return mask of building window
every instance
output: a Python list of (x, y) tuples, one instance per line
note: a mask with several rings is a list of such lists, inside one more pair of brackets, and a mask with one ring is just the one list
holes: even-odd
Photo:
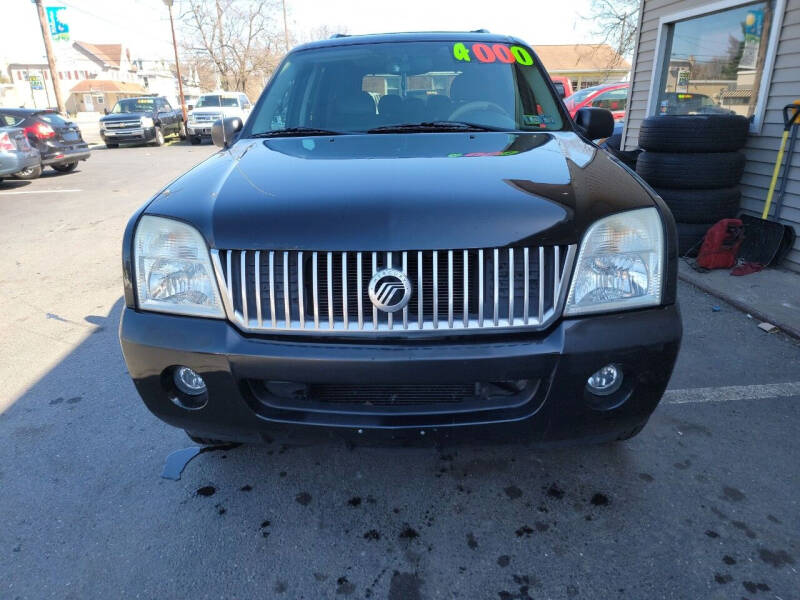
[(739, 114), (751, 119), (751, 130), (758, 130), (763, 109), (760, 105), (760, 94), (764, 93), (773, 58), (770, 54), (770, 41), (776, 19), (782, 15), (783, 0), (772, 0), (750, 3), (732, 1), (731, 7), (711, 14), (700, 14), (663, 24), (664, 39), (660, 72), (654, 80), (656, 84), (650, 114), (682, 115), (703, 114)]

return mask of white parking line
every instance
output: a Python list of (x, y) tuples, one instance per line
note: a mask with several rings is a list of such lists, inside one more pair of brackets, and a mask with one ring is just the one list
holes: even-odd
[(702, 403), (713, 402), (723, 402), (741, 400), (754, 400), (771, 398), (800, 397), (800, 382), (789, 382), (787, 383), (761, 384), (751, 385), (667, 390), (663, 397), (663, 402), (670, 404)]
[(12, 195), (35, 194), (58, 193), (80, 192), (83, 190), (77, 189), (63, 189), (59, 190), (42, 190), (22, 191), (18, 191), (0, 192), (0, 195)]

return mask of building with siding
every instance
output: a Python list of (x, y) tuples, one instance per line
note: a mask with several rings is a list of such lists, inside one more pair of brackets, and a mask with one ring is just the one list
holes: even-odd
[(533, 48), (548, 72), (552, 76), (564, 76), (569, 78), (574, 91), (604, 83), (621, 81), (627, 79), (631, 66), (629, 62), (606, 44), (565, 44), (561, 45), (534, 45)]
[[(638, 33), (634, 51), (627, 118), (623, 136), (624, 148), (636, 148), (640, 124), (645, 117), (671, 111), (668, 97), (680, 94), (700, 96), (705, 103), (749, 117), (751, 122), (749, 139), (744, 150), (747, 162), (741, 185), (743, 211), (760, 216), (763, 209), (783, 130), (782, 108), (800, 97), (800, 0), (769, 0), (758, 2), (735, 0), (642, 0)], [(794, 227), (800, 241), (800, 144), (799, 143), (787, 171), (788, 180), (780, 220)], [(800, 272), (800, 244), (798, 240), (783, 266)]]

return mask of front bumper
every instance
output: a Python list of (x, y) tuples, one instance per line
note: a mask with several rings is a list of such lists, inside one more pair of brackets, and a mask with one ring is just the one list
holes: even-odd
[(101, 136), (104, 142), (109, 143), (145, 143), (155, 140), (156, 134), (156, 127), (140, 127), (129, 129), (105, 129), (101, 130)]
[[(489, 439), (550, 442), (572, 440), (599, 441), (613, 439), (644, 424), (658, 403), (668, 383), (680, 345), (681, 321), (677, 305), (654, 309), (560, 321), (547, 332), (488, 337), (477, 335), (467, 340), (407, 341), (351, 341), (299, 338), (246, 337), (226, 321), (141, 312), (126, 307), (120, 325), (121, 344), (130, 375), (148, 408), (163, 421), (202, 437), (258, 442), (284, 434), (292, 436), (336, 432), (361, 438), (438, 436), (450, 439)], [(259, 394), (259, 383), (267, 380), (311, 384), (431, 384), (521, 380), (530, 382), (526, 392), (504, 404), (482, 406), (435, 403), (431, 406), (310, 405), (306, 408)], [(207, 403), (201, 408), (184, 408), (174, 389), (169, 369), (186, 364), (202, 375), (207, 385)], [(610, 362), (623, 368), (623, 385), (615, 395), (597, 398), (586, 391), (587, 377)]]
[(187, 125), (187, 133), (189, 136), (206, 137), (210, 137), (213, 123), (211, 122), (194, 122), (190, 121)]

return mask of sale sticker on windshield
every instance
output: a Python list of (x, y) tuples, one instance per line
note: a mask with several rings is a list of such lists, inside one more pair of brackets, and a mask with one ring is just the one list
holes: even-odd
[(521, 46), (510, 46), (498, 43), (492, 44), (480, 43), (474, 43), (469, 47), (462, 42), (453, 45), (453, 55), (456, 60), (464, 62), (472, 62), (473, 58), (480, 63), (503, 63), (508, 64), (517, 63), (526, 66), (533, 65), (533, 60), (532, 56), (527, 49)]

